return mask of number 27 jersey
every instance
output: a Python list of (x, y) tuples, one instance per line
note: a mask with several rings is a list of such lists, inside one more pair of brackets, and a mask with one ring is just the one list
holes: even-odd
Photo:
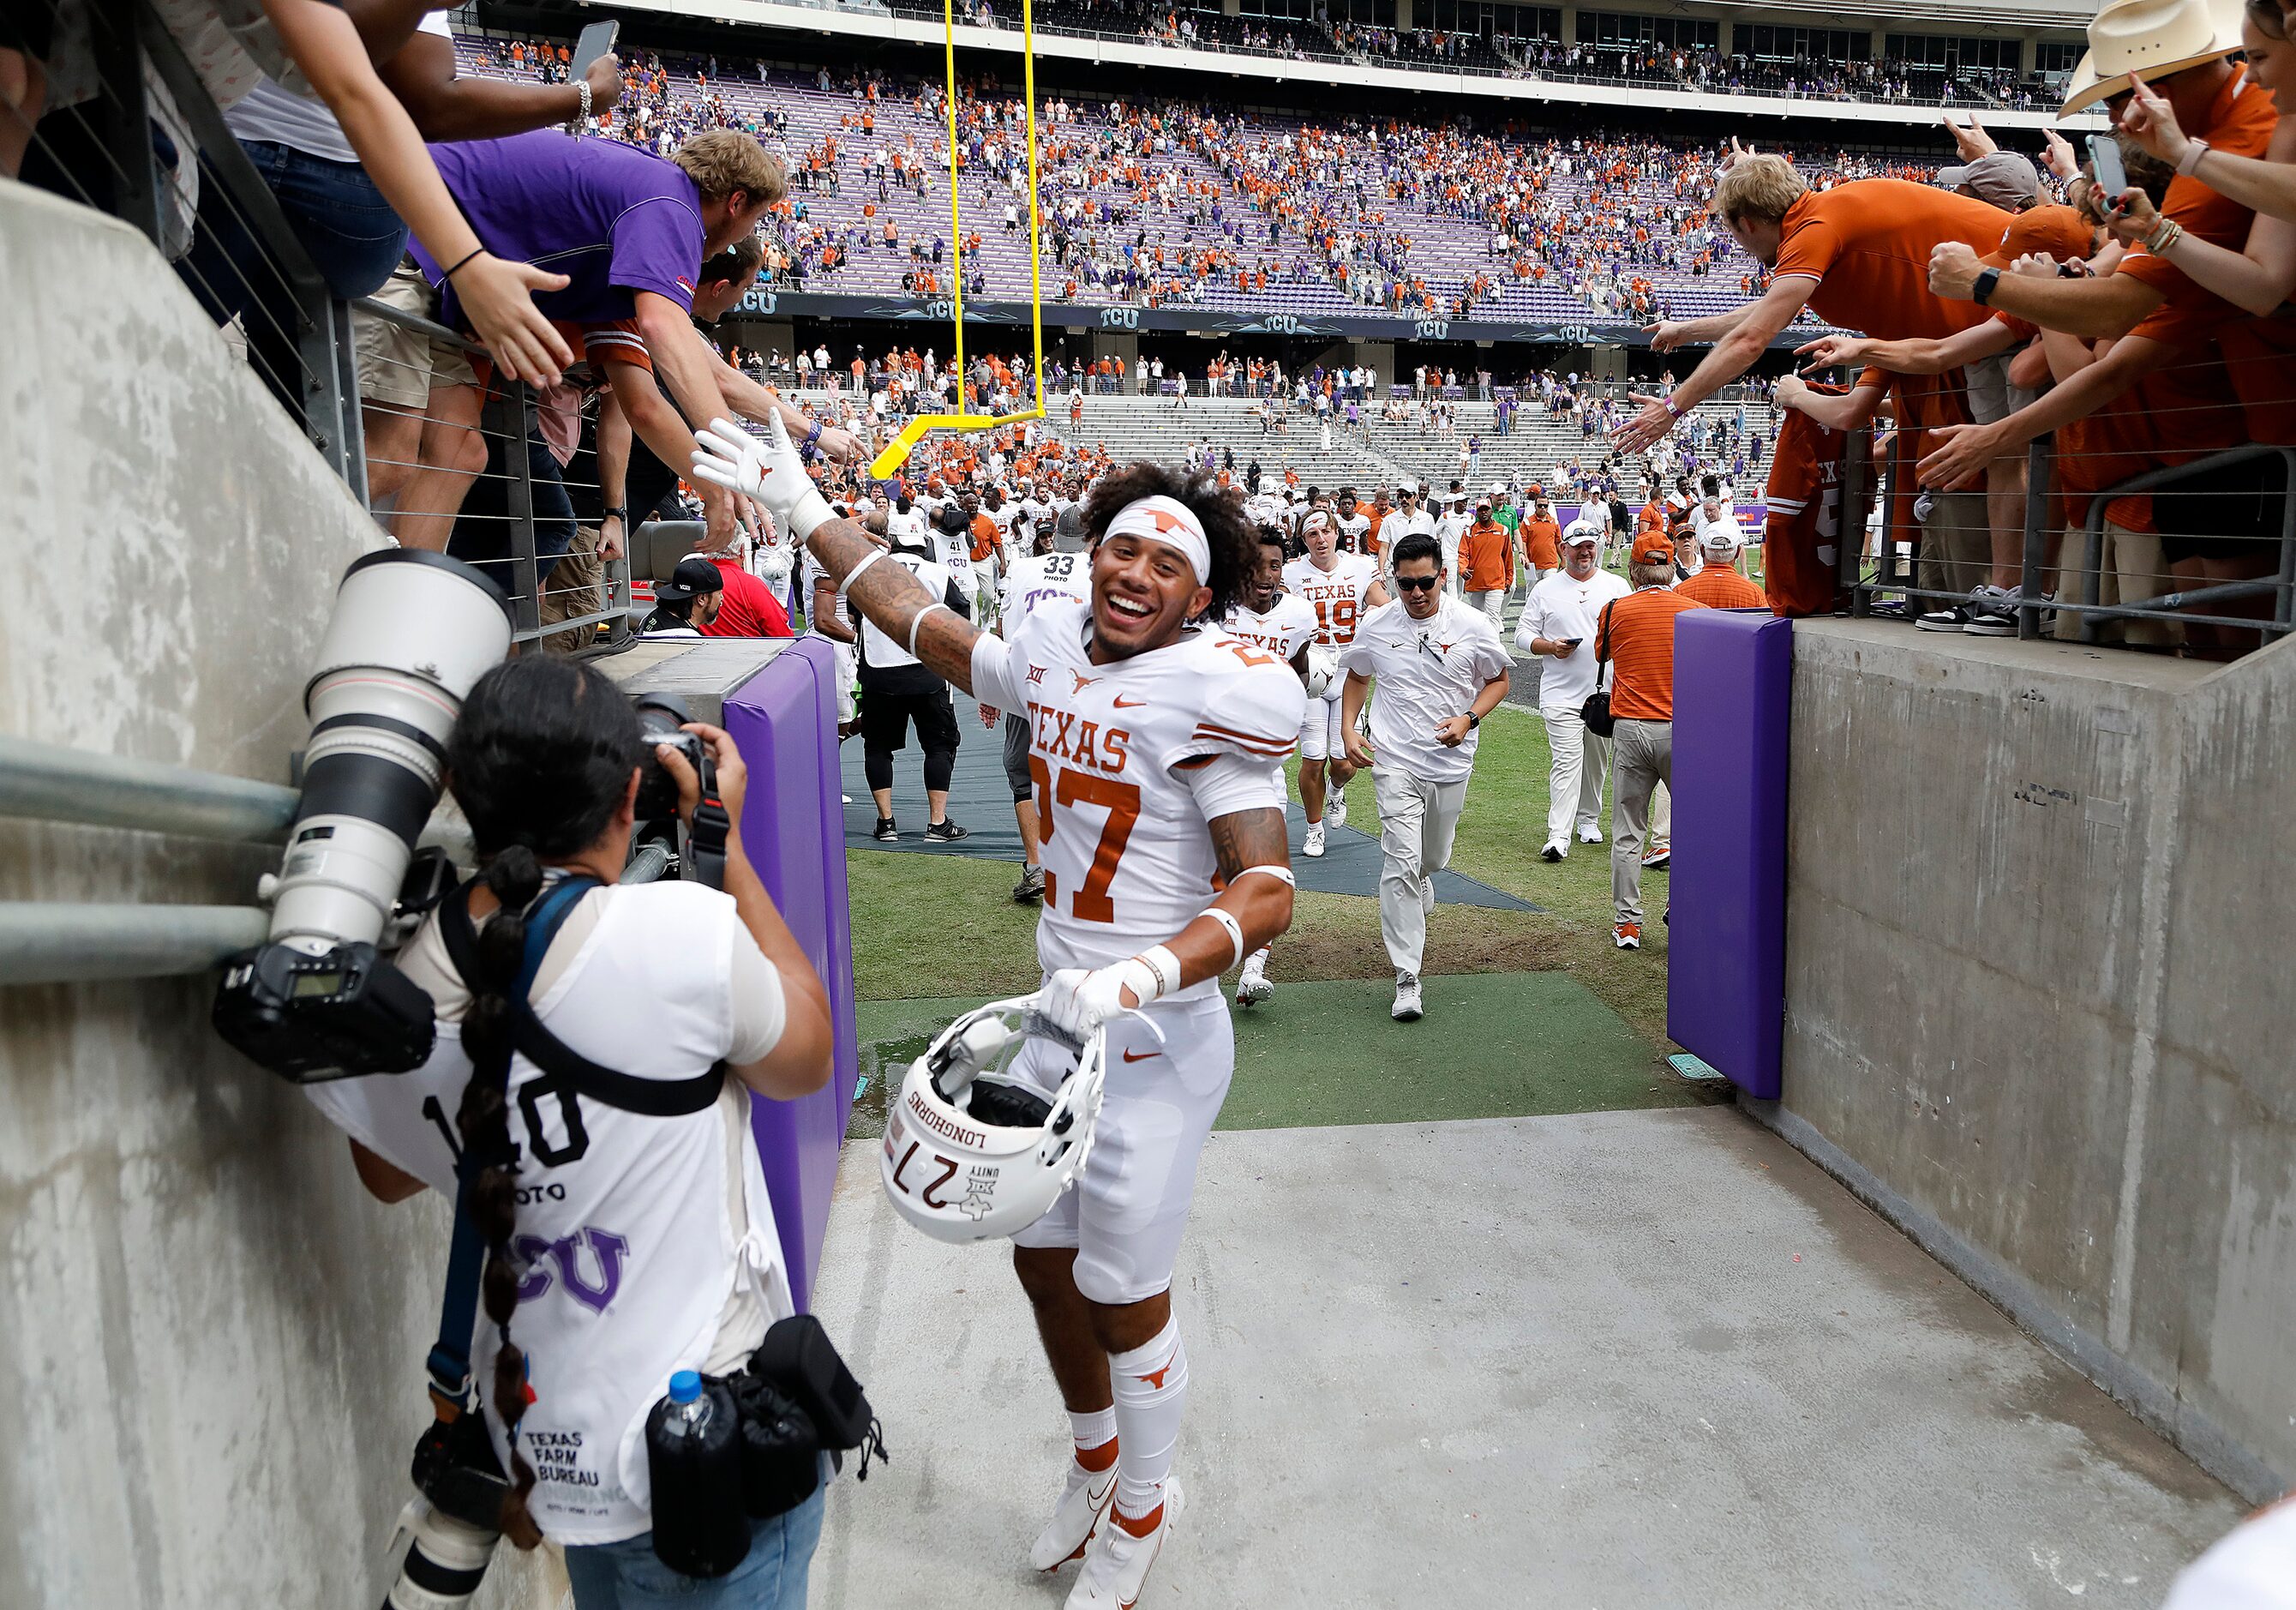
[[(1230, 755), (1250, 760), (1262, 777), (1264, 797), (1230, 802), (1224, 809), (1282, 808), (1275, 768), (1289, 755), (1304, 719), (1306, 696), (1299, 678), (1284, 661), (1213, 628), (1194, 628), (1163, 648), (1101, 665), (1087, 657), (1090, 606), (1085, 601), (1049, 596), (1002, 639), (984, 637), (976, 643), (972, 661), (973, 693), (981, 701), (1026, 719), (1030, 731), (1029, 767), (1041, 827), (1046, 883), (1037, 943), (1044, 969), (1103, 966), (1168, 941), (1198, 916), (1215, 895), (1217, 860), (1190, 763)], [(1207, 980), (1179, 993), (1187, 998), (1214, 991), (1217, 981)]]

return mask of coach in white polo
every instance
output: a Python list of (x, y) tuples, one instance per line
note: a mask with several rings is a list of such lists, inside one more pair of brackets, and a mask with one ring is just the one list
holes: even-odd
[(1579, 842), (1602, 843), (1600, 822), (1603, 781), (1609, 768), (1609, 740), (1586, 731), (1579, 710), (1598, 686), (1595, 644), (1596, 619), (1604, 604), (1631, 591), (1625, 579), (1598, 566), (1602, 529), (1589, 519), (1574, 520), (1560, 539), (1563, 568), (1548, 574), (1533, 587), (1516, 628), (1516, 646), (1544, 658), (1539, 684), (1540, 711), (1550, 744), (1550, 790), (1544, 860), (1557, 863), (1568, 855), (1575, 817)]
[[(1447, 863), (1468, 785), (1480, 720), (1501, 702), (1508, 689), (1512, 663), (1488, 616), (1445, 595), (1441, 551), (1433, 535), (1415, 532), (1401, 538), (1387, 554), (1397, 598), (1365, 616), (1338, 661), (1348, 674), (1342, 695), (1341, 728), (1349, 760), (1372, 771), (1384, 860), (1379, 888), (1382, 934), (1398, 976), (1392, 1017), (1410, 1023), (1424, 1014), (1420, 973), (1429, 919), (1435, 903), (1433, 875)], [(1374, 682), (1379, 694), (1371, 706), (1369, 743), (1357, 727)]]

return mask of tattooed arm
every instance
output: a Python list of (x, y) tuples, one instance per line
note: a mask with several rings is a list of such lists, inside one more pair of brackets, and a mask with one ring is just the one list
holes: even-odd
[[(913, 627), (916, 633), (913, 652), (931, 671), (969, 694), (972, 693), (974, 648), (983, 636), (968, 620), (947, 608), (944, 600), (898, 563), (883, 561), (870, 565), (846, 591), (848, 605), (865, 616), (896, 644), (910, 645)], [(840, 587), (867, 554), (882, 551), (857, 522), (833, 519), (814, 529), (806, 543), (833, 584)]]
[[(1293, 886), (1287, 877), (1255, 872), (1254, 868), (1275, 867), (1289, 874), (1288, 844), (1283, 810), (1271, 807), (1232, 812), (1210, 820), (1209, 827), (1223, 889), (1212, 907), (1226, 911), (1242, 927), (1244, 956), (1260, 949), (1288, 930), (1292, 916)], [(1181, 987), (1217, 976), (1238, 965), (1234, 941), (1225, 924), (1208, 916), (1199, 916), (1166, 945), (1179, 963)]]

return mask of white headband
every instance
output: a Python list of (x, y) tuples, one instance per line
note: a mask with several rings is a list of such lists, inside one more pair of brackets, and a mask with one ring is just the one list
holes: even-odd
[(1210, 584), (1210, 557), (1208, 538), (1198, 517), (1185, 504), (1159, 494), (1136, 500), (1122, 508), (1111, 520), (1104, 534), (1109, 538), (1128, 534), (1160, 541), (1179, 550), (1190, 560), (1199, 586)]

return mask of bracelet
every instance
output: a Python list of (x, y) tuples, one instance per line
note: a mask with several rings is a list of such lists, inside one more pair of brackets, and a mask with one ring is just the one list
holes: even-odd
[(883, 548), (873, 548), (839, 583), (836, 589), (837, 596), (841, 600), (845, 599), (853, 582), (873, 564), (889, 556), (890, 550)]
[(906, 651), (913, 660), (917, 658), (917, 642), (923, 620), (935, 610), (954, 613), (945, 603), (937, 601), (928, 604), (914, 617), (908, 637)]
[(1157, 980), (1156, 999), (1172, 994), (1181, 987), (1181, 969), (1177, 958), (1168, 947), (1160, 944), (1151, 947), (1132, 958), (1144, 966)]
[(2185, 233), (2183, 227), (2177, 220), (2163, 218), (2143, 242), (2147, 251), (2156, 257), (2164, 256)]
[(2176, 173), (2185, 177), (2196, 177), (2201, 159), (2212, 148), (2205, 138), (2193, 137), (2188, 140), (2187, 148), (2176, 165)]
[(443, 280), (451, 281), (456, 273), (477, 257), (487, 253), (488, 249), (481, 244), (451, 267), (445, 270), (442, 275)]
[(578, 96), (578, 111), (569, 125), (570, 130), (578, 139), (586, 133), (592, 111), (593, 95), (586, 78), (577, 78), (574, 82)]
[(1681, 417), (1682, 411), (1670, 394), (1660, 399), (1669, 416), (1677, 419)]

